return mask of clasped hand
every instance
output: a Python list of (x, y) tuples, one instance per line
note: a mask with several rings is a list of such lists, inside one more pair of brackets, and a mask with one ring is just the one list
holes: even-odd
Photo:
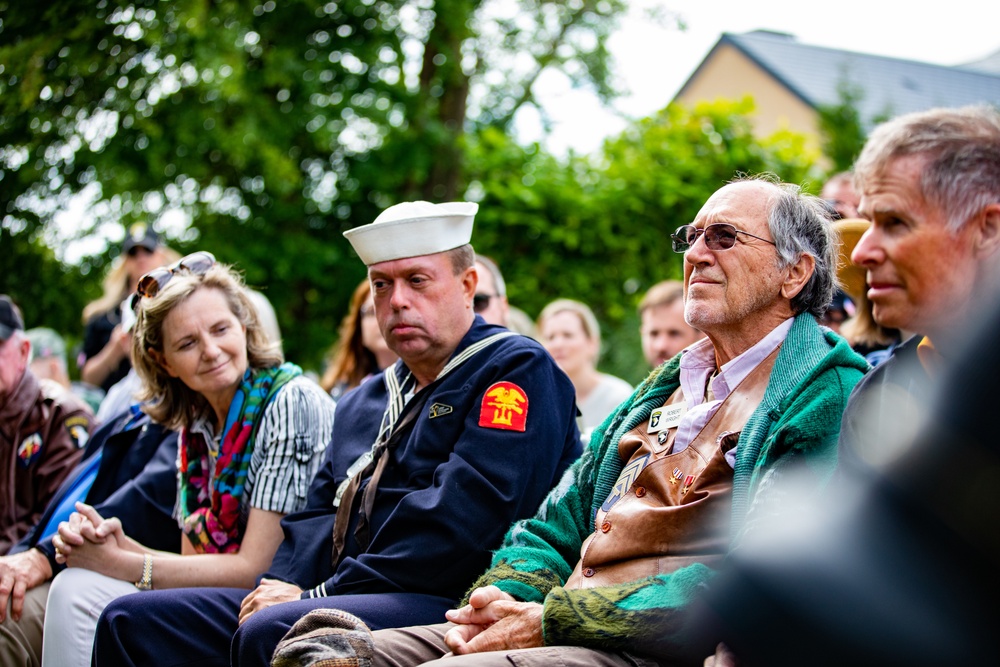
[(71, 514), (68, 520), (60, 523), (52, 541), (56, 551), (56, 561), (72, 567), (82, 567), (107, 575), (112, 575), (116, 569), (116, 561), (124, 552), (135, 551), (123, 531), (120, 521), (116, 518), (105, 519), (91, 506), (79, 502), (75, 504), (77, 511)]
[(536, 603), (516, 601), (513, 597), (493, 585), (476, 589), (471, 595), (469, 604), (459, 609), (446, 612), (447, 619), (457, 625), (446, 633), (443, 641), (454, 654), (463, 654), (539, 647), (544, 645), (542, 626), (543, 605)]

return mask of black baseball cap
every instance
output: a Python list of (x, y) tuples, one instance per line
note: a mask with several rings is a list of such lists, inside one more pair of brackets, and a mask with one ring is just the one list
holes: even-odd
[(7, 294), (0, 295), (0, 341), (6, 341), (12, 336), (15, 330), (24, 330), (24, 323), (19, 309), (10, 298)]
[(140, 246), (152, 252), (160, 245), (160, 237), (154, 230), (145, 223), (135, 223), (129, 227), (122, 248), (122, 254), (128, 253), (134, 247)]

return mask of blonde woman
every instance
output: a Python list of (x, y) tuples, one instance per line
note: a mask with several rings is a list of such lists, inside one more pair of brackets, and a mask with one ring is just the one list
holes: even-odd
[(601, 342), (599, 325), (591, 309), (583, 303), (568, 299), (558, 299), (545, 306), (538, 319), (538, 328), (543, 345), (558, 365), (569, 377), (575, 388), (577, 405), (582, 415), (579, 419), (579, 428), (585, 440), (589, 437), (589, 433), (605, 419), (632, 391), (631, 385), (620, 378), (597, 371)]
[(129, 337), (121, 328), (121, 312), (119, 307), (123, 300), (132, 293), (139, 278), (155, 268), (177, 260), (179, 256), (175, 251), (161, 244), (160, 236), (144, 223), (136, 223), (129, 228), (119, 256), (114, 261), (103, 283), (104, 293), (100, 298), (88, 304), (83, 311), (83, 321), (85, 326), (83, 348), (77, 361), (82, 381), (106, 390), (126, 376), (131, 366), (128, 355)]
[(284, 362), (277, 344), (266, 335), (241, 279), (230, 268), (217, 264), (211, 254), (199, 251), (168, 268), (157, 269), (139, 280), (132, 354), (143, 388), (139, 395), (144, 411), (160, 424), (180, 431), (177, 518), (182, 530), (181, 555), (154, 551), (126, 537), (118, 520), (102, 518), (82, 503), (53, 539), (60, 560), (70, 567), (54, 578), (48, 598), (43, 640), (43, 665), (87, 665), (100, 611), (115, 598), (142, 590), (202, 586), (249, 588), (269, 564), (282, 539), (280, 518), (305, 506), (308, 486), (317, 471), (332, 433), (334, 406), (332, 399), (295, 365)]

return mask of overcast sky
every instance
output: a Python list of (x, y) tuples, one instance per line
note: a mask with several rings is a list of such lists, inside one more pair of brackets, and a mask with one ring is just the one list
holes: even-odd
[[(946, 65), (955, 65), (983, 58), (1000, 49), (1000, 3), (995, 0), (952, 0), (914, 3), (880, 0), (841, 0), (837, 2), (805, 2), (801, 0), (764, 0), (758, 3), (728, 0), (631, 0), (632, 10), (609, 45), (617, 60), (619, 75), (632, 94), (617, 101), (615, 108), (631, 117), (644, 117), (667, 105), (724, 32), (739, 33), (760, 29), (791, 33), (802, 43)], [(557, 124), (545, 144), (560, 154), (570, 147), (583, 153), (597, 149), (603, 137), (620, 131), (626, 122), (603, 109), (588, 92), (572, 90), (560, 76), (543, 78), (538, 89)], [(688, 27), (682, 32), (673, 26), (659, 27), (645, 15), (651, 7), (679, 14)], [(540, 139), (538, 123), (528, 114), (523, 114), (518, 123), (519, 136), (527, 141)]]

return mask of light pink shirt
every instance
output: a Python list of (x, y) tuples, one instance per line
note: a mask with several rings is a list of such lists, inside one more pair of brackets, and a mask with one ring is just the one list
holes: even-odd
[[(679, 423), (672, 452), (676, 453), (686, 448), (708, 422), (734, 387), (738, 386), (742, 380), (784, 341), (792, 325), (794, 318), (789, 318), (780, 324), (756, 344), (723, 366), (711, 385), (715, 400), (706, 402), (704, 398), (707, 381), (716, 366), (715, 352), (710, 340), (705, 338), (689, 347), (684, 351), (680, 361), (680, 381), (687, 408)], [(726, 453), (725, 457), (730, 466), (735, 467), (737, 446)]]

